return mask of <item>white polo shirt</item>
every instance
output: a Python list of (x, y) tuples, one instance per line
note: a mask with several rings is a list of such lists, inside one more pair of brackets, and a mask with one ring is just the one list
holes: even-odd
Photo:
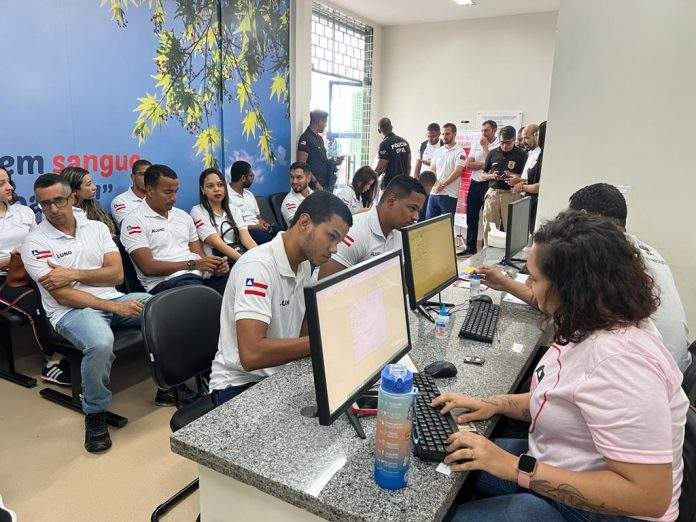
[(348, 207), (352, 214), (356, 214), (362, 212), (364, 208), (361, 200), (356, 196), (355, 191), (352, 186), (348, 186), (340, 189), (336, 189), (334, 192), (335, 195), (340, 198), (343, 203)]
[[(460, 145), (454, 144), (451, 148), (445, 145), (437, 149), (433, 154), (432, 161), (436, 166), (436, 176), (439, 183), (448, 178), (455, 168), (459, 166), (463, 166), (465, 162), (465, 151)], [(436, 195), (444, 195), (452, 197), (456, 199), (459, 195), (460, 180), (461, 176)]]
[[(76, 228), (75, 238), (58, 230), (45, 219), (26, 237), (21, 247), (22, 261), (29, 275), (36, 281), (52, 270), (47, 263), (49, 259), (54, 263), (67, 268), (88, 269), (97, 269), (103, 266), (105, 253), (119, 252), (107, 226), (102, 222), (88, 219), (82, 214), (75, 212)], [(64, 315), (72, 309), (58, 303), (42, 285), (38, 284), (42, 302), (47, 316), (54, 327)], [(91, 286), (79, 282), (71, 284), (73, 288), (89, 293), (101, 299), (112, 300), (123, 295), (113, 287)]]
[[(301, 202), (306, 198), (301, 193), (297, 193), (291, 190), (285, 197), (281, 205), (281, 213), (288, 227), (289, 226)], [(308, 189), (308, 195), (313, 192), (309, 187)]]
[[(485, 163), (484, 158), (484, 152), (483, 148), (479, 142), (472, 145), (472, 149), (470, 154), (473, 155), (475, 162)], [(482, 176), (484, 173), (483, 169), (472, 171), (471, 181), (482, 182)], [(500, 145), (497, 136), (494, 141), (490, 143), (488, 148), (489, 152)]]
[[(442, 146), (439, 138), (436, 143), (432, 144), (429, 140), (426, 140), (426, 146), (420, 159), (423, 160), (428, 161), (432, 160), (433, 156), (437, 150), (441, 148)], [(431, 166), (424, 164), (421, 168), (421, 172), (431, 169)]]
[(258, 215), (260, 215), (258, 204), (252, 192), (244, 188), (242, 196), (238, 193), (230, 186), (228, 191), (231, 205), (237, 207), (240, 211), (243, 217), (244, 222), (248, 225), (257, 225), (259, 222)]
[[(19, 247), (24, 239), (36, 226), (35, 214), (29, 207), (16, 203), (9, 206), (5, 215), (0, 218), (0, 257), (6, 257), (11, 255), (12, 251)], [(0, 269), (0, 275), (6, 272)]]
[[(189, 246), (190, 242), (198, 241), (198, 234), (190, 215), (178, 208), (172, 208), (166, 218), (151, 209), (146, 200), (137, 207), (124, 219), (120, 234), (121, 243), (129, 254), (140, 248), (149, 248), (152, 253), (153, 259), (160, 261), (185, 261), (191, 259), (200, 259), (199, 255), (190, 251)], [(134, 262), (138, 277), (145, 289), (149, 291), (161, 282), (178, 276), (187, 273), (202, 275), (200, 271), (195, 270), (191, 271), (181, 270), (166, 276), (145, 276)]]
[[(217, 232), (226, 244), (231, 244), (239, 241), (235, 234), (234, 229), (226, 213), (218, 214), (214, 212), (215, 222), (213, 223), (208, 212), (201, 204), (194, 206), (191, 210), (190, 215), (193, 220), (198, 236), (203, 245), (205, 255), (212, 255), (213, 247), (205, 243), (206, 238)], [(229, 209), (237, 229), (247, 229), (248, 227), (242, 216), (241, 211), (239, 208), (230, 204)]]
[(353, 218), (353, 224), (348, 233), (338, 245), (337, 253), (331, 257), (347, 268), (385, 252), (402, 248), (402, 240), (400, 231), (394, 229), (385, 238), (380, 225), (376, 205), (368, 211), (357, 215)]
[(262, 321), (268, 325), (267, 338), (299, 338), (305, 313), (304, 286), (310, 283), (311, 267), (309, 261), (302, 262), (298, 267), (296, 275), (291, 269), (284, 246), (282, 231), (271, 241), (247, 252), (232, 268), (223, 298), (220, 316), (220, 330), (218, 350), (212, 364), (210, 390), (219, 390), (252, 382), (257, 382), (274, 373), (281, 367), (273, 367), (246, 372), (241, 365), (237, 343), (236, 321), (247, 319)]
[(120, 227), (123, 220), (132, 210), (141, 204), (144, 198), (139, 198), (133, 191), (131, 186), (128, 190), (116, 196), (111, 203), (111, 214), (118, 227)]
[(521, 178), (528, 180), (528, 174), (529, 169), (530, 169), (536, 165), (539, 156), (541, 152), (541, 148), (537, 146), (537, 147), (528, 152), (528, 156), (522, 171)]

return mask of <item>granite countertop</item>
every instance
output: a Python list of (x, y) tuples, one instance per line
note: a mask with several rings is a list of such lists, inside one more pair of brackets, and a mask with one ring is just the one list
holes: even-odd
[[(172, 434), (171, 445), (173, 451), (198, 463), (329, 520), (440, 520), (456, 497), (465, 476), (456, 472), (448, 476), (435, 471), (437, 464), (412, 457), (407, 488), (395, 491), (384, 490), (377, 486), (372, 478), (375, 417), (361, 418), (367, 439), (359, 439), (344, 414), (330, 426), (320, 426), (317, 419), (300, 415), (301, 407), (315, 405), (311, 360), (305, 359), (289, 364), (281, 371), (259, 383), (236, 398)], [(439, 389), (479, 395), (506, 393), (516, 386), (521, 370), (527, 366), (541, 334), (538, 312), (529, 307), (505, 302), (502, 306), (496, 337), (492, 344), (459, 339), (457, 334), (466, 313), (464, 309), (451, 317), (446, 339), (435, 339), (433, 323), (413, 313), (409, 312), (412, 342), (411, 357), (418, 369), (441, 358), (453, 362), (459, 370), (455, 378), (438, 380)], [(443, 299), (458, 304), (466, 302), (469, 289), (450, 287), (442, 295)], [(462, 364), (463, 356), (478, 355), (487, 359), (483, 366)], [(476, 424), (480, 433), (490, 435), (495, 423), (494, 419)], [(495, 262), (502, 257), (500, 250), (485, 253), (486, 262)], [(487, 290), (494, 302), (500, 303), (501, 293)], [(513, 343), (522, 345), (514, 350)]]

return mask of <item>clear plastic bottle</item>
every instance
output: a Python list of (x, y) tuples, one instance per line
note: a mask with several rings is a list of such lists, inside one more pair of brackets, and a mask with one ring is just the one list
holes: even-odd
[(475, 273), (471, 275), (470, 280), (470, 298), (474, 298), (481, 294), (481, 280), (480, 275)]
[(447, 327), (449, 320), (449, 315), (446, 306), (441, 303), (438, 316), (435, 323), (435, 338), (444, 338), (446, 334)]

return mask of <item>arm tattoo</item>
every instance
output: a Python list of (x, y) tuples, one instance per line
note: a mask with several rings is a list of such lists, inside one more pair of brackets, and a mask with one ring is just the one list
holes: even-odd
[(478, 397), (482, 402), (493, 405), (498, 407), (502, 407), (509, 411), (520, 413), (521, 420), (527, 421), (531, 421), (531, 415), (528, 407), (523, 407), (516, 401), (510, 397), (502, 396), (494, 396), (490, 397)]
[(546, 480), (532, 480), (530, 489), (545, 496), (552, 498), (572, 507), (579, 509), (601, 514), (617, 516), (631, 516), (631, 514), (616, 508), (607, 505), (603, 502), (599, 504), (595, 504), (591, 502), (575, 487), (569, 484), (564, 483), (556, 485)]

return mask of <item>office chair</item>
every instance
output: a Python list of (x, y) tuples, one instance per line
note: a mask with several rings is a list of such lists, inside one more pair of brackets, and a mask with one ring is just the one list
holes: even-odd
[(283, 217), (281, 209), (282, 209), (282, 203), (284, 199), (287, 194), (287, 191), (282, 193), (276, 193), (269, 195), (269, 201), (273, 210), (275, 214), (276, 220), (282, 230), (287, 230), (287, 225)]
[(124, 276), (124, 281), (118, 289), (125, 293), (146, 292), (139, 279), (134, 265), (130, 256), (126, 251), (119, 238), (115, 238), (115, 242), (118, 246), (122, 261)]
[(255, 196), (259, 209), (261, 217), (269, 223), (277, 228), (282, 230), (283, 228), (278, 222), (276, 218), (270, 203), (266, 197), (262, 196)]
[[(142, 332), (154, 381), (162, 389), (174, 388), (177, 408), (170, 421), (171, 430), (176, 431), (212, 410), (214, 406), (203, 384), (202, 375), (209, 371), (217, 350), (219, 331), (219, 321), (222, 297), (212, 289), (197, 285), (175, 288), (154, 296), (145, 306)], [(154, 522), (199, 488), (197, 478), (157, 507), (150, 518)], [(182, 405), (175, 387), (195, 377), (202, 397), (191, 404)]]
[(696, 404), (696, 340), (689, 346), (689, 352), (693, 358), (691, 365), (684, 371), (683, 378), (682, 387), (692, 405)]
[(38, 384), (35, 378), (25, 375), (16, 371), (15, 366), (12, 337), (12, 331), (29, 323), (28, 318), (22, 314), (12, 309), (5, 310), (0, 313), (0, 378), (4, 379), (24, 387), (29, 388), (35, 387)]
[(692, 404), (687, 412), (683, 451), (683, 461), (684, 465), (682, 487), (679, 503), (679, 511), (678, 522), (696, 522), (696, 408)]

